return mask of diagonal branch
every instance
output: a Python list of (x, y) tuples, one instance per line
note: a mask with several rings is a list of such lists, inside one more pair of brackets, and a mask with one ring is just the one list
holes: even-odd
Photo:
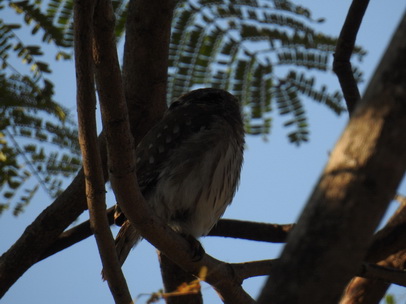
[[(77, 243), (93, 235), (93, 232), (90, 226), (90, 221), (88, 220), (70, 229), (63, 232), (55, 241), (43, 254), (40, 258), (40, 260), (45, 259), (52, 255), (61, 251)], [(114, 222), (114, 216), (113, 218), (115, 207), (110, 207), (112, 208), (107, 209), (107, 217), (109, 225), (112, 225)]]
[[(116, 49), (114, 35), (106, 35), (108, 42), (110, 38), (112, 43), (108, 44), (100, 38), (101, 24), (110, 26), (113, 34), (114, 20), (106, 13), (108, 4), (104, 1), (98, 1), (97, 7), (95, 1), (76, 1), (74, 5), (74, 22), (75, 26), (74, 35), (75, 62), (77, 85), (77, 100), (79, 131), (79, 139), (82, 155), (83, 167), (85, 175), (86, 195), (89, 210), (91, 227), (94, 232), (101, 259), (110, 290), (116, 303), (129, 304), (132, 300), (116, 253), (114, 241), (106, 215), (105, 190), (101, 159), (97, 141), (97, 132), (95, 112), (96, 106), (96, 97), (94, 91), (94, 73), (92, 53), (95, 59), (96, 67), (104, 58), (101, 49), (106, 50)], [(101, 87), (98, 91), (105, 92), (107, 88)], [(111, 79), (112, 85), (118, 86), (118, 83)], [(113, 58), (109, 58), (110, 62), (114, 63)], [(117, 66), (119, 61), (115, 58)], [(102, 93), (99, 98), (104, 98)]]
[(350, 59), (354, 49), (357, 34), (369, 2), (369, 0), (353, 0), (345, 21), (339, 36), (334, 56), (333, 69), (339, 80), (350, 115), (352, 114), (356, 104), (361, 98), (353, 73)]
[[(42, 259), (51, 251), (51, 247), (66, 228), (77, 219), (80, 214), (86, 209), (86, 202), (83, 170), (81, 170), (64, 192), (29, 225), (21, 236), (8, 251), (3, 254), (0, 258), (0, 298), (4, 295), (11, 286), (33, 265)], [(130, 47), (126, 52), (129, 59), (132, 56), (140, 62), (146, 63), (143, 70), (136, 64), (127, 64), (128, 72), (126, 77), (128, 85), (126, 87), (127, 95), (140, 119), (137, 124), (136, 128), (139, 132), (139, 136), (136, 137), (135, 143), (137, 143), (147, 131), (161, 116), (166, 106), (164, 98), (156, 98), (153, 100), (146, 98), (130, 98), (134, 92), (134, 88), (129, 84), (132, 80), (130, 75), (142, 75), (146, 71), (151, 60), (145, 60), (151, 55), (148, 51), (131, 53), (135, 50)], [(166, 18), (172, 18), (166, 9), (159, 8), (170, 4), (174, 5), (172, 1), (158, 2), (157, 10), (161, 13), (163, 18), (154, 19), (158, 15), (155, 13), (149, 13), (154, 22), (159, 22)], [(104, 144), (104, 137), (99, 137), (99, 144), (101, 149), (103, 168), (106, 181), (107, 179), (107, 173), (105, 164), (107, 163), (107, 156)], [(156, 72), (151, 79), (156, 81), (165, 78), (167, 74), (166, 69), (167, 65), (163, 65), (160, 69), (156, 68)], [(132, 28), (137, 28), (142, 31), (142, 24), (145, 11), (139, 10), (140, 18), (132, 20)], [(157, 90), (151, 89), (150, 92), (154, 97), (159, 92), (160, 96), (166, 96), (162, 89)], [(154, 52), (159, 53), (160, 48), (154, 48)], [(151, 110), (147, 112), (148, 107), (151, 102)], [(156, 62), (162, 65), (162, 60)], [(140, 108), (145, 111), (136, 111)], [(161, 53), (166, 51), (161, 48)], [(145, 49), (145, 45), (139, 45)], [(142, 87), (143, 83), (137, 86)], [(158, 26), (158, 30), (163, 28)], [(130, 45), (134, 45), (134, 41)], [(160, 84), (162, 87), (162, 80)]]
[(48, 207), (37, 217), (31, 225), (29, 225), (19, 239), (15, 242), (13, 246), (0, 257), (0, 299), (7, 291), (29, 268), (40, 260), (44, 253), (55, 241), (58, 237), (86, 208), (86, 199), (84, 193), (84, 177), (82, 169), (65, 191)]
[(355, 275), (355, 271), (364, 257), (372, 236), (388, 205), (394, 196), (406, 169), (406, 143), (403, 138), (406, 127), (406, 44), (406, 14), (396, 32), (370, 83), (363, 99), (356, 108), (351, 119), (331, 155), (330, 159), (295, 228), (290, 235), (279, 262), (275, 266), (259, 298), (258, 303), (296, 303), (310, 301), (317, 303), (337, 303), (346, 284)]
[(102, 118), (108, 147), (110, 180), (118, 203), (126, 216), (143, 237), (164, 253), (174, 262), (193, 274), (198, 275), (202, 267), (208, 267), (207, 282), (215, 287), (227, 303), (253, 303), (253, 299), (243, 291), (240, 283), (236, 281), (226, 264), (206, 255), (198, 262), (193, 262), (193, 251), (186, 239), (173, 231), (160, 220), (152, 211), (146, 203), (139, 189), (135, 172), (135, 164), (134, 147), (130, 131), (126, 107), (124, 100), (116, 99), (115, 104), (106, 103), (101, 100)]
[(127, 108), (124, 98), (116, 97), (114, 105), (100, 99), (102, 118), (107, 144), (109, 159), (109, 169), (111, 184), (118, 203), (126, 216), (143, 237), (164, 253), (174, 262), (193, 274), (198, 275), (202, 267), (208, 268), (207, 282), (215, 287), (227, 303), (254, 303), (253, 299), (242, 289), (240, 282), (236, 281), (226, 264), (206, 255), (198, 262), (193, 262), (193, 251), (188, 242), (181, 236), (170, 229), (154, 214), (146, 203), (140, 191), (135, 172), (135, 163), (134, 146), (129, 124)]

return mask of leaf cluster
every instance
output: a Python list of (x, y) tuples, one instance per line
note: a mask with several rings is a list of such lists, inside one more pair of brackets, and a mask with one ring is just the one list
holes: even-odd
[[(289, 129), (288, 138), (297, 145), (309, 140), (309, 124), (304, 105), (305, 97), (323, 104), (338, 114), (344, 111), (341, 94), (337, 91), (333, 92), (328, 91), (326, 86), (316, 87), (314, 73), (330, 71), (332, 55), (336, 44), (336, 38), (316, 32), (314, 28), (322, 19), (314, 20), (308, 10), (289, 1), (269, 1), (251, 0), (229, 1), (207, 0), (180, 1), (174, 19), (170, 49), (170, 61), (168, 95), (171, 100), (194, 87), (207, 86), (222, 88), (231, 92), (243, 102), (247, 131), (251, 134), (267, 134), (271, 131), (272, 114), (275, 107), (278, 114), (285, 117), (284, 126)], [(358, 47), (355, 52), (361, 59), (365, 52)], [(358, 74), (359, 81), (362, 75)]]
[(12, 200), (17, 201), (12, 211), (15, 215), (19, 214), (30, 201), (40, 185), (51, 197), (55, 197), (60, 193), (62, 185), (62, 177), (66, 177), (76, 172), (80, 167), (79, 147), (77, 141), (77, 131), (75, 125), (65, 117), (67, 112), (49, 97), (52, 93), (52, 84), (46, 82), (44, 87), (39, 87), (35, 84), (30, 82), (30, 78), (13, 76), (8, 78), (0, 77), (0, 191), (1, 195), (0, 206), (0, 211), (10, 208)]
[[(298, 145), (309, 140), (309, 122), (304, 103), (309, 99), (321, 103), (339, 115), (344, 109), (339, 91), (332, 92), (324, 85), (316, 85), (316, 76), (330, 70), (332, 55), (337, 39), (318, 32), (314, 29), (323, 19), (313, 19), (310, 11), (289, 1), (271, 0), (179, 0), (174, 14), (170, 46), (168, 76), (168, 101), (192, 89), (199, 87), (214, 87), (228, 90), (242, 101), (247, 133), (266, 136), (270, 133), (274, 115), (282, 116), (290, 141)], [(0, 17), (0, 57), (2, 68), (0, 75), (1, 144), (0, 165), (0, 209), (8, 208), (19, 190), (24, 190), (13, 212), (19, 213), (41, 184), (52, 197), (60, 191), (63, 176), (69, 176), (79, 168), (79, 150), (77, 144), (75, 125), (68, 119), (69, 112), (53, 100), (54, 90), (52, 82), (48, 77), (52, 73), (49, 59), (44, 59), (44, 55), (53, 52), (55, 60), (71, 60), (73, 41), (73, 0), (40, 0), (6, 1), (0, 0), (0, 9), (19, 15), (22, 19), (20, 23), (9, 23)], [(116, 19), (116, 30), (117, 42), (124, 37), (128, 0), (112, 0)], [(28, 32), (31, 39), (38, 38), (37, 43), (31, 44), (22, 36)], [(357, 47), (354, 53), (361, 59), (365, 52)], [(356, 79), (361, 80), (362, 74), (355, 68)], [(16, 58), (20, 65), (16, 67)]]
[[(41, 186), (51, 197), (56, 197), (61, 191), (63, 178), (69, 176), (77, 171), (80, 166), (79, 148), (77, 142), (77, 133), (75, 124), (69, 120), (69, 112), (54, 100), (54, 85), (48, 77), (52, 72), (49, 65), (48, 59), (44, 60), (44, 49), (47, 44), (53, 46), (56, 60), (71, 58), (72, 39), (70, 34), (71, 30), (70, 17), (66, 14), (73, 9), (65, 4), (57, 17), (52, 10), (52, 0), (48, 5), (47, 13), (43, 13), (40, 9), (40, 1), (8, 1), (6, 8), (0, 0), (0, 9), (5, 10), (9, 13), (13, 11), (22, 17), (22, 23), (7, 23), (4, 19), (0, 19), (0, 57), (2, 69), (0, 75), (0, 213), (6, 209), (12, 209), (14, 215), (21, 213)], [(27, 33), (29, 29), (29, 35), (36, 36), (41, 35), (42, 45), (27, 43)], [(58, 20), (58, 24), (54, 24), (54, 20)]]

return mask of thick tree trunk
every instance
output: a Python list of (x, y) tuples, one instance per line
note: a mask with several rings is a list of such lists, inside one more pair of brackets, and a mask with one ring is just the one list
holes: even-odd
[(374, 231), (389, 203), (393, 198), (406, 169), (406, 143), (404, 139), (406, 123), (406, 19), (404, 18), (374, 76), (364, 97), (357, 107), (348, 125), (336, 146), (326, 167), (295, 228), (290, 235), (279, 262), (275, 266), (274, 270), (267, 282), (259, 299), (258, 303), (337, 303), (347, 283), (354, 275), (366, 253)]
[(167, 74), (170, 35), (173, 12), (176, 1), (174, 0), (165, 1), (155, 0), (133, 0), (129, 2), (124, 50), (123, 71), (123, 80), (126, 99), (128, 107), (132, 134), (137, 142), (142, 139), (148, 130), (161, 118), (167, 107), (166, 102)]

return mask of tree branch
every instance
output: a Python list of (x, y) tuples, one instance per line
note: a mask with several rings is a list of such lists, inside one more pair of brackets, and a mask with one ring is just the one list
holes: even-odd
[[(106, 215), (105, 190), (101, 159), (97, 141), (97, 130), (95, 113), (96, 105), (96, 97), (94, 91), (94, 79), (93, 58), (97, 72), (101, 68), (107, 69), (111, 72), (116, 72), (120, 79), (120, 71), (118, 67), (118, 58), (112, 56), (116, 49), (114, 32), (114, 14), (111, 6), (106, 1), (100, 0), (96, 5), (96, 1), (76, 1), (74, 7), (74, 20), (75, 28), (74, 35), (76, 76), (77, 80), (77, 100), (79, 131), (79, 139), (85, 176), (86, 194), (91, 226), (94, 232), (104, 271), (111, 292), (116, 303), (128, 304), (133, 302), (118, 259), (113, 238)], [(105, 99), (109, 88), (104, 85), (103, 81), (99, 81), (99, 99)], [(122, 84), (117, 82), (117, 77), (109, 77), (110, 85), (118, 87)], [(117, 69), (111, 69), (116, 65)]]
[[(353, 76), (350, 60), (354, 47), (357, 34), (364, 15), (369, 2), (368, 0), (359, 1), (354, 0), (349, 10), (338, 41), (333, 65), (333, 69), (336, 73), (339, 79), (347, 105), (348, 110), (351, 115), (360, 96), (356, 82)], [(347, 303), (379, 303), (382, 297), (389, 286), (386, 282), (357, 277), (356, 276), (349, 284), (341, 301), (342, 304)], [(395, 239), (399, 240), (400, 235), (404, 228), (398, 227), (398, 232), (387, 229), (385, 235), (390, 230), (389, 234), (384, 237), (379, 238), (379, 232), (368, 252), (367, 260), (373, 262), (378, 262), (380, 259), (376, 257), (374, 259), (371, 255), (381, 254), (381, 263), (390, 263), (387, 259), (391, 259), (385, 253), (385, 251), (394, 252), (394, 246), (403, 246), (403, 242), (394, 241), (392, 237), (396, 235)], [(393, 236), (388, 235), (393, 233)]]
[(393, 283), (402, 286), (406, 287), (406, 271), (393, 268), (384, 267), (379, 265), (368, 263), (364, 263), (361, 270), (357, 275), (361, 277), (367, 278), (370, 280), (376, 279), (377, 280), (383, 281), (387, 283)]
[(394, 196), (406, 169), (406, 143), (403, 139), (406, 126), (406, 57), (406, 18), (404, 18), (397, 30), (374, 76), (371, 81), (364, 97), (355, 110), (350, 121), (332, 153), (329, 161), (296, 227), (292, 232), (282, 254), (280, 262), (276, 263), (274, 269), (259, 298), (259, 303), (303, 303), (310, 300), (315, 303), (337, 303), (345, 285), (354, 274), (365, 254), (374, 231), (389, 203)]
[(84, 177), (82, 169), (65, 191), (48, 207), (36, 218), (32, 224), (28, 226), (22, 235), (13, 245), (13, 246), (0, 257), (0, 298), (4, 295), (11, 286), (17, 281), (19, 277), (33, 265), (40, 260), (46, 250), (54, 243), (57, 238), (86, 208), (86, 199), (84, 193)]
[(123, 69), (123, 79), (125, 95), (127, 103), (131, 126), (131, 130), (136, 142), (139, 142), (153, 125), (160, 120), (167, 108), (166, 99), (167, 74), (169, 46), (172, 17), (176, 1), (172, 0), (163, 1), (155, 0), (130, 0), (128, 7), (128, 12), (124, 50)]
[[(295, 224), (288, 224), (280, 225), (276, 224), (258, 223), (254, 222), (228, 219), (220, 219), (207, 236), (216, 236), (229, 237), (257, 241), (276, 243), (284, 243), (290, 231), (294, 228)], [(90, 221), (88, 220), (62, 233), (50, 248), (41, 256), (40, 260), (44, 259), (77, 243), (93, 235), (93, 233), (90, 227)], [(114, 207), (110, 207), (107, 211), (107, 217), (110, 225), (114, 224)]]
[[(87, 208), (86, 203), (84, 180), (83, 170), (81, 170), (64, 192), (29, 225), (21, 236), (8, 251), (3, 254), (0, 258), (0, 298), (4, 295), (11, 286), (17, 281), (19, 277), (33, 265), (57, 249), (55, 247), (51, 248), (57, 239), (66, 228), (77, 219), (80, 214)], [(133, 106), (133, 112), (142, 117), (137, 124), (136, 129), (140, 132), (135, 141), (136, 144), (149, 129), (161, 116), (166, 106), (165, 99), (160, 99), (161, 106), (154, 101), (158, 98), (152, 99), (144, 98), (130, 98), (134, 94), (134, 87), (130, 86), (132, 73), (135, 75), (143, 75), (142, 70), (136, 70), (135, 64), (127, 64), (127, 72), (126, 77), (127, 81), (126, 92), (130, 99)], [(107, 163), (107, 156), (104, 144), (104, 137), (99, 138), (104, 173), (107, 181), (107, 173), (105, 164)], [(139, 53), (131, 53), (134, 49), (130, 46), (126, 52), (131, 61), (131, 56), (136, 57), (141, 62), (145, 62), (143, 56), (149, 56), (149, 52)], [(161, 17), (166, 18), (170, 18), (171, 14), (165, 14), (165, 10), (160, 10), (158, 6), (159, 13), (163, 13)], [(162, 3), (163, 8), (168, 4), (174, 1), (167, 1)], [(146, 111), (137, 111), (137, 105), (145, 110)], [(161, 67), (166, 75), (166, 64)], [(149, 111), (147, 110), (150, 100), (152, 109)], [(157, 94), (152, 88), (149, 94)], [(138, 13), (143, 19), (143, 10)], [(155, 48), (153, 52), (159, 52), (160, 48)], [(150, 18), (155, 18), (157, 14), (153, 13)], [(136, 48), (133, 38), (133, 42), (129, 44)], [(158, 18), (155, 22), (160, 22), (163, 18)], [(165, 95), (160, 88), (160, 96)], [(145, 45), (140, 44), (140, 47), (145, 48)], [(138, 31), (143, 31), (141, 26)], [(147, 67), (150, 61), (146, 62)], [(161, 48), (164, 53), (165, 48)], [(145, 103), (141, 106), (141, 101)], [(156, 63), (162, 63), (160, 60)], [(134, 57), (132, 61), (136, 61)], [(155, 79), (159, 79), (158, 75)], [(142, 87), (142, 83), (138, 86)]]
[[(365, 278), (372, 280), (372, 279), (379, 280), (380, 282), (393, 283), (402, 286), (406, 286), (406, 271), (393, 268), (388, 266), (384, 266), (371, 263), (364, 262), (361, 266), (357, 272), (357, 276)], [(272, 269), (279, 259), (274, 259), (272, 260), (268, 260), (256, 261), (241, 263), (231, 263), (230, 265), (237, 276), (242, 280), (252, 277), (258, 276), (271, 275), (272, 273)], [(354, 301), (349, 303), (359, 303)]]
[(252, 298), (244, 292), (240, 284), (234, 278), (227, 265), (207, 255), (198, 262), (193, 262), (193, 251), (188, 242), (181, 236), (170, 229), (153, 213), (145, 201), (139, 189), (135, 172), (135, 163), (134, 146), (131, 134), (125, 101), (117, 98), (114, 105), (100, 100), (102, 112), (102, 119), (106, 137), (109, 160), (109, 169), (111, 184), (118, 203), (126, 216), (140, 233), (146, 239), (163, 252), (174, 262), (186, 270), (198, 276), (201, 267), (208, 267), (207, 282), (216, 288), (227, 303), (242, 303), (246, 304), (254, 302)]
[[(347, 287), (344, 295), (339, 304), (362, 303), (380, 303), (386, 292), (392, 282), (390, 278), (389, 281), (378, 280), (374, 277), (362, 276), (353, 278)], [(377, 264), (380, 266), (399, 270), (404, 272), (406, 260), (406, 249), (396, 254), (392, 255), (381, 261)]]
[(234, 263), (230, 264), (230, 265), (238, 278), (239, 277), (242, 281), (246, 279), (251, 277), (269, 275), (272, 273), (271, 270), (277, 260), (275, 259), (273, 260), (267, 260), (255, 261), (240, 263)]
[[(125, 92), (129, 113), (131, 131), (136, 141), (141, 139), (146, 133), (162, 116), (167, 107), (166, 99), (167, 74), (169, 45), (172, 17), (176, 1), (172, 0), (167, 1), (131, 0), (128, 6), (128, 14), (126, 26), (126, 39), (124, 49), (123, 76)], [(162, 271), (170, 271), (170, 265), (161, 265)], [(174, 283), (179, 286), (182, 282)], [(172, 267), (177, 268), (177, 266), (172, 264)], [(172, 270), (178, 272), (178, 268)]]
[[(90, 221), (88, 220), (70, 229), (63, 232), (55, 241), (44, 253), (40, 258), (40, 260), (45, 259), (52, 255), (61, 251), (77, 243), (93, 235), (93, 231), (90, 227)], [(107, 211), (107, 218), (110, 226), (114, 223), (114, 213), (115, 207), (110, 207)]]
[[(375, 263), (379, 265), (403, 270), (406, 262), (406, 250), (404, 245), (406, 225), (406, 204), (402, 203), (401, 205), (382, 230), (375, 234), (372, 244), (369, 248), (365, 260), (371, 263)], [(340, 303), (379, 303), (388, 288), (390, 284), (386, 282), (371, 279), (356, 277), (348, 284)]]
[(281, 225), (275, 224), (261, 223), (246, 221), (226, 219), (221, 219), (213, 228), (209, 233), (208, 236), (219, 236), (228, 237), (251, 240), (257, 241), (277, 243), (281, 243), (285, 242), (290, 231), (294, 228), (295, 224), (289, 224)]
[[(179, 286), (193, 282), (196, 280), (196, 276), (192, 274), (185, 271), (175, 263), (170, 260), (166, 255), (161, 252), (158, 252), (159, 259), (162, 277), (164, 285), (164, 290), (168, 293), (178, 290)], [(187, 294), (182, 294), (178, 296), (173, 296), (165, 298), (166, 304), (203, 304), (203, 299), (200, 290), (198, 292)]]
[(227, 303), (253, 303), (252, 298), (244, 292), (239, 283), (235, 281), (226, 264), (206, 255), (198, 262), (193, 262), (193, 251), (188, 242), (181, 236), (173, 231), (160, 220), (151, 210), (140, 193), (135, 172), (135, 162), (134, 149), (128, 121), (126, 114), (126, 105), (118, 99), (114, 105), (101, 101), (103, 126), (104, 124), (109, 158), (109, 168), (111, 184), (118, 203), (126, 216), (145, 239), (152, 243), (155, 247), (162, 251), (174, 262), (179, 265), (185, 270), (197, 275), (202, 267), (208, 268), (207, 282), (216, 288), (223, 297)]
[[(56, 241), (66, 228), (74, 222), (87, 207), (86, 202), (84, 176), (83, 169), (81, 169), (71, 183), (62, 194), (57, 197), (54, 202), (41, 212), (35, 220), (28, 226), (20, 237), (0, 258), (0, 299), (4, 295), (11, 286), (33, 265), (48, 256), (58, 251), (57, 248), (51, 249), (54, 245)], [(105, 180), (107, 181), (107, 155), (104, 137), (100, 136), (98, 141), (103, 165), (103, 171)]]
[(366, 260), (373, 263), (376, 263), (387, 258), (387, 257), (400, 251), (405, 249), (406, 229), (406, 204), (401, 204), (396, 211), (389, 220), (385, 227), (376, 233), (372, 243), (368, 250), (366, 257)]
[(344, 96), (349, 114), (351, 115), (357, 103), (361, 98), (353, 73), (350, 59), (354, 49), (357, 34), (369, 2), (369, 0), (353, 0), (338, 39), (334, 56), (333, 69), (339, 80)]

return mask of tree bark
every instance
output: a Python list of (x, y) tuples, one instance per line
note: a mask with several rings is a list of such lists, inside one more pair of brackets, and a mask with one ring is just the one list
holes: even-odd
[[(125, 92), (129, 113), (132, 134), (136, 139), (141, 139), (153, 124), (161, 118), (166, 108), (166, 93), (169, 46), (172, 17), (176, 1), (142, 0), (140, 1), (130, 1), (126, 29), (126, 36), (123, 71)], [(161, 259), (160, 262), (166, 264), (161, 266), (165, 286), (178, 286), (183, 283), (184, 277), (192, 277), (185, 273), (181, 275), (182, 270), (175, 264), (167, 259)], [(172, 303), (178, 303), (184, 297), (176, 297), (168, 301)], [(195, 296), (186, 296), (190, 302)], [(144, 123), (145, 119), (150, 122), (150, 125)], [(144, 128), (140, 128), (140, 124), (144, 124)], [(169, 275), (173, 272), (179, 275)], [(199, 296), (195, 300), (199, 301)]]
[(163, 1), (157, 0), (130, 0), (128, 8), (128, 14), (126, 26), (126, 33), (124, 49), (123, 72), (123, 78), (125, 94), (130, 120), (131, 130), (136, 142), (142, 139), (148, 130), (160, 120), (167, 107), (166, 102), (167, 73), (170, 35), (173, 12), (176, 1), (174, 0)]
[[(375, 279), (359, 277), (356, 277), (351, 280), (346, 289), (343, 297), (340, 301), (340, 304), (366, 303), (370, 304), (374, 303), (379, 304), (384, 296), (391, 283), (389, 281), (385, 281), (381, 279)], [(378, 262), (377, 264), (380, 266), (396, 269), (403, 270), (405, 269), (406, 253), (406, 249), (396, 254), (390, 256), (386, 259)]]
[(48, 207), (36, 218), (32, 224), (28, 226), (22, 235), (13, 245), (13, 246), (0, 257), (0, 298), (4, 295), (11, 286), (33, 265), (40, 260), (43, 254), (53, 243), (58, 237), (86, 208), (86, 200), (84, 188), (84, 177), (82, 169), (73, 181), (65, 191)]
[[(191, 274), (186, 272), (173, 262), (169, 259), (163, 253), (159, 253), (159, 260), (161, 268), (162, 277), (164, 284), (165, 292), (169, 293), (175, 291), (179, 287), (181, 283), (189, 283), (194, 280), (196, 280), (195, 276)], [(177, 296), (173, 296), (166, 298), (166, 304), (202, 304), (203, 302), (202, 295), (199, 291), (197, 294), (181, 295)]]
[[(365, 260), (368, 262), (377, 264), (383, 266), (401, 270), (405, 269), (406, 257), (406, 250), (404, 244), (406, 237), (406, 204), (402, 204), (395, 213), (384, 228), (375, 235), (372, 244), (368, 250)], [(348, 285), (340, 302), (341, 304), (360, 303), (366, 304), (379, 303), (389, 287), (390, 283), (381, 280), (377, 280), (355, 277)]]
[[(129, 5), (131, 11), (135, 10), (136, 14), (129, 12), (124, 60), (124, 80), (125, 94), (130, 111), (130, 117), (132, 124), (132, 129), (136, 144), (155, 123), (159, 120), (166, 108), (166, 93), (167, 57), (169, 40), (170, 27), (161, 25), (170, 23), (175, 1), (154, 1), (131, 1)], [(19, 277), (33, 265), (44, 257), (62, 232), (86, 209), (86, 202), (83, 171), (81, 170), (64, 192), (29, 225), (22, 235), (11, 248), (0, 257), (0, 299), (16, 281)], [(101, 139), (102, 164), (107, 164), (107, 157), (103, 139)], [(155, 29), (151, 32), (145, 31), (145, 23), (155, 24)], [(107, 181), (107, 171), (105, 165), (103, 169)], [(154, 37), (153, 33), (162, 34)], [(136, 37), (142, 34), (142, 39)], [(144, 39), (149, 43), (143, 43)], [(158, 37), (164, 39), (153, 39)]]
[[(80, 79), (77, 72), (77, 81), (78, 93), (80, 87), (89, 82), (93, 85), (86, 93), (78, 96), (77, 104), (78, 110), (79, 138), (83, 159), (83, 166), (86, 177), (86, 194), (91, 226), (94, 233), (103, 267), (103, 276), (107, 281), (110, 290), (116, 304), (126, 304), (133, 303), (117, 254), (114, 240), (106, 214), (105, 187), (101, 172), (102, 164), (97, 143), (96, 108), (96, 100), (94, 90), (94, 76), (96, 75), (97, 88), (100, 102), (115, 104), (119, 98), (121, 103), (125, 104), (125, 99), (116, 47), (116, 39), (114, 31), (115, 25), (115, 18), (111, 1), (107, 0), (97, 0), (94, 10), (86, 12), (75, 9), (76, 13), (80, 13), (83, 24), (80, 28), (77, 23), (75, 34), (75, 49), (82, 47), (85, 54), (81, 56), (92, 63), (92, 70), (85, 71)], [(76, 65), (76, 72), (80, 69), (79, 53), (75, 51)], [(83, 34), (88, 32), (91, 36), (89, 40), (83, 41)], [(76, 7), (81, 8), (77, 3)]]
[(284, 249), (280, 260), (276, 265), (259, 298), (258, 303), (337, 303), (347, 282), (353, 277), (366, 253), (374, 231), (395, 193), (406, 169), (406, 143), (403, 138), (406, 128), (406, 19), (404, 18), (397, 30), (394, 37), (373, 78), (364, 97), (357, 107), (347, 127), (332, 153), (329, 161), (295, 228), (289, 236), (287, 244)]

